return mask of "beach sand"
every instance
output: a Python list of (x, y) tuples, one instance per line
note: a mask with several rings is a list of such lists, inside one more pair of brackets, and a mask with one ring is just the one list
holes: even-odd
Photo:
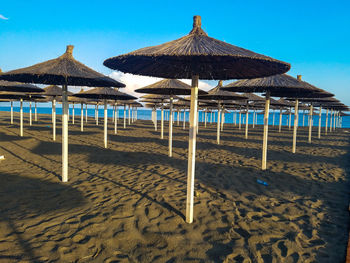
[[(348, 197), (350, 162), (349, 143), (350, 135), (349, 130), (337, 130), (318, 140), (316, 126), (312, 145), (307, 142), (307, 130), (301, 126), (298, 132), (297, 154), (291, 154), (292, 131), (283, 126), (283, 133), (278, 133), (278, 126), (269, 128), (268, 158), (267, 171), (261, 171), (262, 127), (250, 128), (248, 141), (244, 139), (244, 125), (241, 130), (231, 125), (225, 125), (221, 138), (221, 145), (216, 145), (216, 125), (212, 124), (205, 129), (200, 122), (197, 145), (194, 222), (188, 225), (184, 220), (186, 193), (187, 150), (188, 130), (174, 125), (173, 158), (168, 158), (167, 122), (165, 126), (165, 140), (160, 140), (160, 131), (155, 132), (151, 121), (138, 121), (125, 129), (119, 126), (118, 135), (113, 135), (113, 124), (109, 123), (109, 138), (108, 149), (103, 149), (103, 119), (98, 127), (90, 117), (84, 132), (80, 132), (80, 119), (76, 117), (76, 124), (69, 127), (69, 183), (60, 183), (61, 166), (60, 119), (58, 115), (57, 143), (52, 141), (50, 116), (39, 116), (39, 121), (29, 128), (26, 116), (23, 138), (19, 137), (18, 114), (14, 125), (10, 125), (8, 113), (0, 113), (0, 155), (5, 155), (5, 160), (0, 162), (0, 262), (222, 262), (343, 262), (345, 258), (349, 224)], [(267, 182), (267, 186), (257, 183), (257, 179)]]

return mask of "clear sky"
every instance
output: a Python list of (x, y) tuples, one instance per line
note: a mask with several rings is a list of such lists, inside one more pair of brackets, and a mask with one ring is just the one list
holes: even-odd
[[(291, 63), (292, 67), (288, 74), (294, 76), (301, 74), (304, 80), (318, 87), (334, 93), (343, 102), (350, 106), (350, 0), (316, 1), (282, 1), (235, 1), (163, 1), (73, 1), (35, 1), (1, 0), (0, 11), (0, 67), (4, 71), (27, 66), (50, 59), (55, 58), (63, 53), (67, 44), (75, 45), (74, 54), (75, 58), (98, 71), (109, 75), (113, 72), (101, 64), (105, 59), (144, 47), (163, 43), (186, 35), (191, 30), (193, 14), (202, 16), (202, 27), (210, 36), (237, 46), (241, 47)], [(144, 80), (135, 78), (134, 82)], [(215, 85), (214, 81), (208, 84)]]

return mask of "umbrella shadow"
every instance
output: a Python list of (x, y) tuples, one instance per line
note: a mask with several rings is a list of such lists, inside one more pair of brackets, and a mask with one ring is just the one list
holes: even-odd
[(26, 239), (23, 234), (23, 231), (16, 224), (16, 219), (20, 218), (21, 219), (27, 216), (41, 216), (41, 215), (56, 211), (67, 211), (85, 205), (86, 203), (81, 192), (69, 186), (37, 179), (20, 176), (16, 174), (2, 173), (0, 175), (0, 210), (1, 220), (8, 223), (9, 228), (16, 237), (20, 246), (23, 251), (22, 255), (10, 255), (1, 254), (0, 259), (14, 260), (27, 260), (31, 262), (41, 262), (40, 258), (38, 257), (30, 239)]

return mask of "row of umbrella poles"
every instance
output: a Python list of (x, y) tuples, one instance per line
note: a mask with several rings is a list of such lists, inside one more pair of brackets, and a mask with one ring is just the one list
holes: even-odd
[[(144, 48), (122, 55), (105, 60), (103, 64), (109, 68), (127, 73), (171, 79), (192, 79), (190, 89), (186, 89), (186, 94), (190, 94), (189, 138), (188, 151), (187, 182), (186, 222), (193, 223), (194, 186), (195, 172), (196, 135), (198, 130), (198, 95), (205, 96), (213, 96), (222, 89), (226, 92), (238, 92), (237, 87), (219, 87), (213, 94), (201, 95), (198, 86), (199, 79), (219, 80), (240, 79), (251, 79), (262, 78), (285, 73), (290, 69), (290, 64), (234, 46), (225, 42), (217, 40), (208, 36), (201, 27), (201, 16), (194, 16), (192, 29), (189, 34), (179, 39), (156, 46)], [(0, 79), (28, 83), (62, 85), (63, 122), (62, 143), (62, 179), (65, 183), (68, 179), (68, 131), (67, 96), (67, 86), (115, 87), (120, 88), (126, 85), (97, 73), (74, 59), (72, 55), (73, 46), (68, 46), (66, 53), (57, 59), (51, 60), (29, 67), (11, 71), (0, 75)], [(258, 90), (266, 93), (265, 101), (264, 144), (263, 157), (267, 144), (267, 124), (271, 93), (279, 91), (285, 93), (280, 97), (300, 98), (294, 96), (297, 92), (309, 90), (306, 84), (291, 85), (287, 87), (278, 83), (269, 83)], [(252, 89), (242, 85), (242, 92), (250, 92), (257, 91), (256, 86)], [(172, 112), (172, 97), (179, 94), (171, 92), (169, 94), (170, 108)], [(172, 114), (169, 114), (169, 125), (172, 125)], [(172, 142), (169, 138), (169, 156)], [(168, 84), (169, 90), (173, 90), (172, 86)], [(218, 104), (222, 103), (220, 98)]]

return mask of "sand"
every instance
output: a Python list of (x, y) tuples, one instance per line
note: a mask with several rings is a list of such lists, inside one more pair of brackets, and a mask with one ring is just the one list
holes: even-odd
[[(52, 142), (50, 116), (41, 116), (30, 128), (25, 118), (24, 137), (20, 138), (17, 115), (14, 125), (10, 125), (8, 113), (0, 113), (0, 155), (4, 154), (6, 159), (0, 162), (0, 262), (219, 262), (344, 262), (348, 236), (349, 173), (350, 169), (349, 130), (338, 130), (318, 140), (314, 137), (312, 144), (307, 144), (307, 128), (300, 127), (296, 154), (291, 153), (292, 131), (284, 127), (282, 133), (278, 133), (278, 126), (270, 127), (267, 171), (261, 172), (262, 127), (250, 128), (248, 141), (244, 139), (244, 127), (240, 130), (232, 125), (225, 125), (221, 138), (221, 145), (216, 145), (216, 128), (213, 123), (205, 129), (200, 123), (197, 147), (194, 224), (186, 224), (184, 220), (186, 193), (187, 145), (188, 131), (174, 125), (173, 159), (168, 157), (167, 137), (161, 141), (159, 128), (156, 133), (150, 121), (138, 121), (125, 129), (120, 127), (117, 135), (113, 135), (113, 124), (109, 123), (109, 140), (108, 149), (103, 149), (103, 125), (97, 126), (91, 117), (81, 133), (79, 119), (69, 127), (69, 183), (60, 183), (61, 164), (60, 121), (58, 121), (57, 142)], [(267, 182), (267, 186), (257, 183), (257, 179)]]

